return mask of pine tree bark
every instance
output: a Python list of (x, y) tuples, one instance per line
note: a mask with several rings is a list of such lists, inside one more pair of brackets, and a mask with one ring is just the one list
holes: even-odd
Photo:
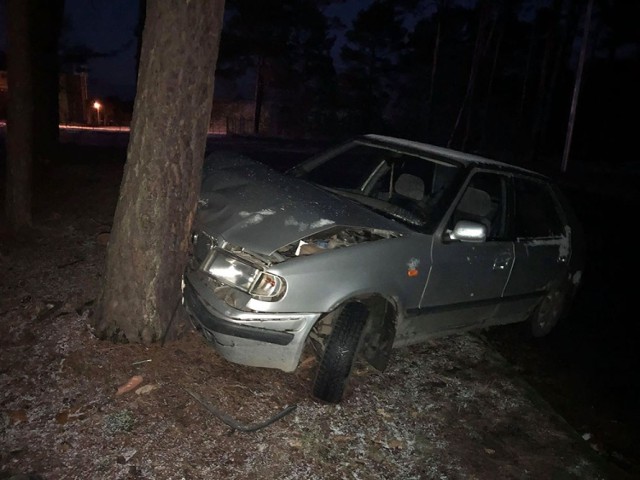
[(34, 90), (35, 111), (34, 124), (35, 145), (34, 158), (37, 179), (42, 170), (41, 166), (50, 164), (57, 155), (57, 150), (59, 142), (59, 77), (60, 73), (58, 51), (60, 33), (62, 26), (64, 7), (64, 0), (55, 0), (39, 1), (32, 1), (34, 11), (32, 15), (33, 61), (36, 70)]
[(93, 322), (98, 336), (116, 341), (151, 343), (162, 338), (181, 299), (181, 277), (187, 256), (189, 234), (198, 196), (204, 152), (212, 105), (214, 80), (225, 0), (156, 0), (147, 4), (137, 91), (126, 163), (108, 249), (104, 285)]
[(34, 148), (34, 133), (33, 129), (35, 101), (34, 92), (34, 66), (31, 60), (32, 45), (30, 31), (31, 2), (24, 0), (9, 0), (7, 4), (8, 72), (7, 141), (6, 187), (5, 192), (5, 212), (9, 227), (14, 231), (30, 227), (32, 222), (32, 203)]

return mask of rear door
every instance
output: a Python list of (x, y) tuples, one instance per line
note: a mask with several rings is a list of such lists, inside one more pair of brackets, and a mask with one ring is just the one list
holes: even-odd
[(545, 181), (516, 175), (513, 179), (514, 191), (514, 209), (513, 228), (515, 260), (500, 306), (492, 323), (507, 323), (525, 320), (544, 294), (557, 282), (564, 278), (571, 252), (569, 233), (565, 227), (559, 204), (551, 188)]

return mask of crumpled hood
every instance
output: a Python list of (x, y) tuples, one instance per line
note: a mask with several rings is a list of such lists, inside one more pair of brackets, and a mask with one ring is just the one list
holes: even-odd
[(395, 231), (405, 231), (406, 227), (353, 202), (328, 192), (305, 181), (284, 175), (262, 164), (236, 154), (229, 154), (207, 161), (211, 164), (205, 170), (195, 227), (215, 237), (220, 236), (230, 243), (260, 254), (269, 255), (280, 248), (316, 233), (337, 226), (372, 228)]

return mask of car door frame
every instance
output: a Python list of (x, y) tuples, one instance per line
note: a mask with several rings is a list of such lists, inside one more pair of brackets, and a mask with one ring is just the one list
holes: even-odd
[[(470, 168), (453, 201), (442, 218), (433, 236), (430, 252), (430, 269), (420, 303), (420, 307), (407, 312), (409, 321), (413, 324), (412, 329), (418, 337), (424, 338), (453, 331), (466, 330), (483, 325), (495, 312), (504, 292), (513, 263), (513, 243), (511, 239), (497, 241), (491, 240), (480, 243), (449, 241), (445, 238), (448, 225), (473, 177), (477, 174), (482, 173), (502, 176), (505, 206), (504, 221), (509, 229), (510, 214), (510, 173), (480, 166)], [(492, 282), (481, 280), (464, 284), (465, 279), (477, 278), (478, 273), (473, 271), (480, 262), (484, 263), (479, 267), (495, 280)], [(459, 289), (453, 292), (450, 286), (456, 276), (459, 280)], [(451, 262), (445, 266), (443, 255), (447, 255)], [(485, 290), (479, 292), (476, 287)]]
[(509, 278), (503, 293), (503, 299), (492, 318), (487, 322), (486, 326), (520, 322), (528, 319), (542, 299), (552, 289), (558, 287), (558, 283), (563, 281), (566, 277), (571, 256), (571, 235), (568, 229), (569, 222), (561, 202), (555, 191), (546, 179), (518, 173), (511, 175), (511, 199), (514, 221), (518, 201), (515, 180), (517, 178), (543, 185), (551, 198), (560, 222), (565, 226), (562, 234), (540, 237), (518, 237), (515, 228), (515, 221), (511, 222), (515, 259)]

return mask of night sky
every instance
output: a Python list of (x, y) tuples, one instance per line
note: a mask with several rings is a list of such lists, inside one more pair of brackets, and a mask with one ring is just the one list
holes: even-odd
[[(115, 50), (121, 50), (116, 54), (108, 57), (91, 59), (88, 63), (89, 96), (94, 97), (116, 96), (129, 101), (135, 96), (135, 64), (136, 46), (135, 30), (138, 19), (138, 2), (130, 0), (65, 0), (65, 18), (61, 40), (61, 46), (85, 46), (97, 52), (109, 52)], [(370, 4), (373, 0), (351, 0), (343, 4), (335, 5), (327, 8), (327, 14), (339, 17), (347, 28), (359, 10)], [(6, 15), (4, 2), (0, 2), (0, 17), (2, 21), (0, 28), (0, 50), (6, 51)], [(340, 35), (337, 31), (337, 36), (334, 51), (336, 59), (342, 43)]]
[(101, 96), (112, 95), (127, 99), (135, 96), (135, 57), (137, 45), (134, 33), (138, 19), (138, 2), (127, 0), (65, 0), (65, 26), (63, 31), (62, 42), (69, 45), (85, 45), (98, 52), (107, 52), (127, 46), (122, 52), (110, 57), (93, 59), (88, 63), (89, 73), (88, 79), (90, 95)]

